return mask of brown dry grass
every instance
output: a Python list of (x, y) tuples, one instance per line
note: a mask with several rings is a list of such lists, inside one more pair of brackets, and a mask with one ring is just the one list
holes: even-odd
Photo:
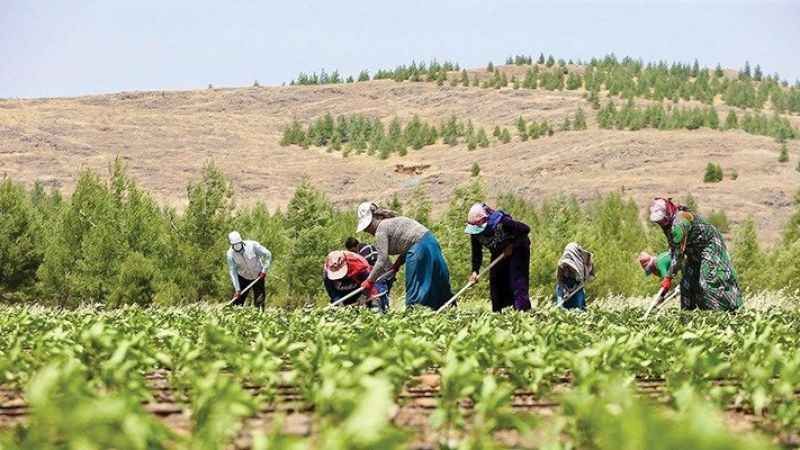
[[(0, 100), (0, 172), (29, 184), (38, 179), (69, 194), (81, 167), (104, 171), (118, 154), (125, 160), (132, 175), (161, 201), (181, 208), (186, 186), (207, 160), (213, 160), (233, 179), (239, 205), (263, 201), (271, 208), (285, 207), (296, 185), (306, 176), (341, 206), (369, 198), (381, 200), (398, 193), (401, 199), (421, 183), (427, 187), (437, 207), (445, 204), (454, 186), (468, 180), (473, 162), (479, 163), (492, 195), (512, 191), (537, 201), (563, 192), (585, 200), (606, 192), (622, 191), (644, 205), (652, 196), (694, 194), (703, 210), (724, 209), (734, 223), (753, 215), (766, 241), (774, 241), (792, 209), (792, 195), (800, 180), (797, 171), (798, 143), (789, 143), (791, 158), (789, 164), (777, 164), (778, 146), (771, 138), (752, 136), (740, 131), (628, 131), (598, 130), (591, 109), (578, 92), (558, 92), (437, 86), (432, 83), (377, 81), (349, 85), (224, 89), (181, 92), (147, 92), (58, 99)], [(451, 148), (440, 144), (384, 161), (366, 156), (343, 157), (318, 150), (279, 146), (281, 130), (294, 118), (306, 122), (330, 111), (333, 115), (359, 113), (383, 118), (419, 116), (435, 123), (450, 115), (471, 120), (490, 131), (496, 125), (512, 128), (517, 116), (559, 124), (566, 115), (572, 115), (579, 105), (590, 115), (589, 131), (558, 133), (550, 138), (492, 146), (470, 152), (462, 145)], [(740, 178), (716, 184), (701, 183), (707, 161), (719, 161), (727, 172), (735, 168)], [(431, 165), (420, 174), (395, 173), (395, 164)]]

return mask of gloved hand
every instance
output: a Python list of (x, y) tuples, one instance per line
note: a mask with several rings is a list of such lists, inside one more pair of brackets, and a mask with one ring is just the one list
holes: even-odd
[(469, 278), (469, 282), (470, 284), (474, 284), (478, 282), (479, 278), (479, 274), (476, 272), (472, 272)]
[(374, 286), (374, 282), (368, 279), (363, 282), (362, 282), (360, 287), (363, 288), (364, 292), (368, 294), (369, 293), (373, 290)]
[(238, 300), (239, 299), (241, 295), (241, 291), (240, 290), (236, 290), (233, 298), (234, 300)]
[(265, 279), (266, 275), (266, 272), (260, 272), (258, 276), (259, 279)]
[(671, 289), (672, 279), (671, 277), (664, 277), (661, 284), (662, 292), (665, 294)]

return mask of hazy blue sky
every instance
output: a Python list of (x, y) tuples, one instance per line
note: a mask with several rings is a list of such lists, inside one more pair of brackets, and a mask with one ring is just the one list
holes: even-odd
[(450, 59), (468, 67), (484, 66), (488, 61), (502, 62), (508, 54), (552, 54), (557, 57), (586, 59), (611, 52), (649, 60), (692, 61), (696, 56), (702, 64), (740, 68), (747, 59), (792, 81), (800, 77), (800, 0), (773, 1), (595, 2), (488, 0), (392, 0), (271, 1), (149, 0), (0, 0), (0, 97), (28, 97), (59, 96), (129, 90), (205, 88), (209, 83), (219, 86), (250, 85), (256, 78), (262, 85), (286, 83), (300, 72), (338, 69), (345, 74), (408, 63), (413, 59)]

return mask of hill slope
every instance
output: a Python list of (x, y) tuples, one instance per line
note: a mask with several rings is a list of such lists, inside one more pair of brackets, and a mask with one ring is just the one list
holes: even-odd
[[(125, 160), (132, 175), (162, 201), (181, 207), (186, 186), (206, 161), (214, 160), (233, 180), (239, 205), (262, 201), (273, 208), (286, 206), (296, 184), (305, 176), (338, 203), (346, 206), (364, 199), (387, 199), (397, 192), (401, 199), (421, 183), (426, 186), (436, 206), (444, 203), (455, 185), (469, 179), (472, 163), (477, 162), (492, 194), (513, 191), (535, 200), (565, 192), (584, 200), (605, 192), (622, 191), (643, 204), (656, 195), (682, 196), (691, 191), (704, 211), (723, 208), (735, 223), (753, 215), (765, 240), (773, 241), (791, 211), (793, 191), (797, 189), (800, 176), (796, 171), (798, 143), (790, 142), (790, 164), (778, 164), (778, 146), (773, 139), (734, 131), (699, 130), (689, 131), (623, 131), (598, 129), (592, 110), (579, 91), (522, 90), (440, 86), (433, 83), (372, 81), (352, 84), (204, 90), (200, 91), (128, 93), (74, 98), (0, 101), (0, 171), (26, 184), (38, 180), (69, 193), (81, 167), (104, 171), (118, 154)], [(357, 113), (388, 119), (397, 116), (404, 120), (416, 114), (434, 124), (451, 115), (491, 129), (496, 125), (512, 128), (517, 116), (559, 124), (565, 116), (574, 114), (579, 105), (590, 115), (588, 131), (557, 132), (554, 136), (525, 142), (493, 143), (490, 148), (467, 151), (465, 144), (452, 147), (440, 144), (384, 160), (364, 155), (343, 158), (341, 154), (278, 144), (282, 131), (294, 118), (305, 123), (328, 112), (334, 115)], [(727, 172), (735, 168), (740, 178), (707, 185), (701, 181), (708, 161), (718, 161)], [(396, 172), (396, 164), (427, 166), (421, 173)]]

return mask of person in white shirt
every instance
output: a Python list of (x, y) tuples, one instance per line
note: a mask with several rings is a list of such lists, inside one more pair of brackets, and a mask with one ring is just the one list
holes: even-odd
[(227, 235), (231, 246), (227, 251), (226, 256), (231, 280), (235, 291), (233, 305), (243, 306), (249, 291), (241, 292), (254, 281), (256, 282), (251, 289), (254, 293), (254, 303), (256, 307), (263, 309), (265, 300), (265, 278), (271, 264), (272, 256), (270, 251), (256, 241), (250, 240), (243, 240), (237, 231), (233, 231)]

